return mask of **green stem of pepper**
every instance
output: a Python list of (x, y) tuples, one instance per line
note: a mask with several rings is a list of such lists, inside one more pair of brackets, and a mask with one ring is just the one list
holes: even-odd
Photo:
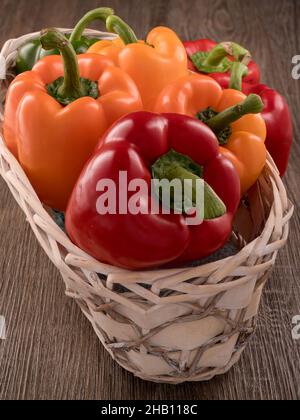
[(231, 76), (229, 86), (229, 88), (237, 90), (242, 91), (242, 83), (243, 77), (247, 76), (249, 71), (247, 66), (240, 62), (235, 62), (232, 64), (231, 71)]
[(259, 113), (264, 109), (264, 105), (261, 99), (258, 95), (254, 94), (250, 94), (245, 100), (238, 104), (225, 110), (208, 120), (206, 123), (217, 135), (219, 133), (231, 124), (238, 120), (243, 116), (249, 114), (255, 114)]
[[(202, 180), (204, 190), (203, 203), (199, 203), (203, 210), (203, 219), (208, 220), (223, 216), (226, 212), (226, 207), (223, 202), (209, 185), (207, 182)], [(170, 181), (175, 179), (179, 179), (184, 185), (184, 181), (188, 180), (192, 181), (192, 202), (197, 205), (197, 180), (201, 179), (196, 175), (182, 167), (178, 166), (166, 172), (166, 178)]]
[(62, 104), (66, 105), (81, 97), (88, 96), (95, 98), (99, 95), (97, 83), (94, 82), (87, 79), (80, 78), (79, 68), (76, 53), (71, 43), (64, 35), (54, 28), (42, 30), (40, 40), (43, 48), (47, 50), (55, 48), (59, 50), (62, 57), (64, 68), (64, 77), (58, 79), (47, 86), (48, 93), (50, 94)]
[(232, 63), (227, 57), (229, 56), (233, 57), (234, 61), (240, 62), (247, 66), (251, 60), (251, 56), (250, 52), (240, 45), (233, 42), (223, 42), (214, 47), (209, 53), (201, 51), (194, 54), (190, 57), (195, 67), (200, 71), (208, 74), (216, 72), (221, 73), (226, 72), (231, 69)]
[(49, 50), (47, 49), (58, 48), (62, 56), (64, 67), (64, 80), (62, 85), (60, 86), (59, 91), (60, 96), (65, 97), (78, 97), (84, 96), (82, 88), (80, 81), (80, 77), (78, 63), (76, 54), (72, 45), (65, 36), (56, 29), (52, 28), (41, 31), (41, 43), (44, 49)]
[(223, 59), (229, 55), (233, 57), (235, 61), (241, 62), (247, 66), (251, 60), (251, 56), (250, 52), (240, 45), (236, 43), (232, 42), (222, 42), (212, 49), (203, 63), (203, 65), (212, 66), (217, 66), (221, 63)]
[(110, 8), (102, 7), (101, 8), (97, 8), (90, 11), (83, 16), (76, 25), (70, 37), (70, 41), (72, 44), (80, 40), (86, 27), (92, 22), (96, 20), (100, 20), (104, 22), (104, 24), (109, 16), (114, 14), (114, 10)]
[(138, 42), (138, 40), (132, 28), (119, 17), (114, 15), (110, 15), (106, 20), (106, 24), (107, 30), (116, 34), (122, 39), (125, 45)]
[[(191, 181), (191, 191), (187, 191), (191, 194), (190, 198), (185, 190), (181, 191), (186, 195), (173, 198), (172, 206), (175, 210), (184, 211), (187, 203), (189, 208), (199, 206), (198, 210), (199, 214), (202, 214), (204, 220), (212, 219), (220, 217), (226, 213), (226, 207), (224, 203), (207, 183), (201, 177), (202, 169), (188, 157), (179, 153), (174, 150), (170, 150), (169, 152), (158, 159), (152, 167), (153, 178), (159, 180), (165, 179), (171, 182), (178, 179), (182, 184), (183, 190), (185, 185), (185, 181)], [(197, 190), (200, 185), (203, 190), (203, 202), (197, 203)], [(188, 202), (183, 202), (185, 198)], [(201, 194), (199, 198), (201, 199)]]

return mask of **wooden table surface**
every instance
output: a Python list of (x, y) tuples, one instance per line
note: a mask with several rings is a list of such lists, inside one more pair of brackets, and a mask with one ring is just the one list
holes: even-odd
[[(226, 375), (205, 383), (170, 386), (147, 383), (137, 379), (116, 365), (102, 347), (88, 322), (74, 301), (65, 297), (63, 283), (58, 272), (41, 249), (2, 179), (0, 183), (0, 314), (6, 317), (7, 339), (0, 342), (0, 399), (197, 399), (300, 399), (300, 342), (292, 339), (292, 318), (300, 313), (300, 230), (300, 214), (297, 207), (293, 221), (288, 245), (280, 254), (272, 277), (265, 291), (260, 313), (258, 332), (239, 363)], [(102, 5), (111, 6), (134, 27), (139, 36), (144, 36), (151, 27), (162, 24), (170, 26), (184, 39), (209, 37), (219, 40), (234, 40), (249, 47), (262, 68), (264, 81), (276, 88), (288, 98), (294, 118), (295, 140), (290, 167), (285, 180), (291, 200), (297, 205), (300, 198), (300, 81), (291, 79), (292, 56), (300, 53), (300, 2), (296, 0), (153, 0), (149, 1), (129, 0), (100, 2), (95, 0), (0, 0), (1, 11), (0, 24), (0, 45), (7, 39), (49, 26), (70, 27), (89, 9)]]

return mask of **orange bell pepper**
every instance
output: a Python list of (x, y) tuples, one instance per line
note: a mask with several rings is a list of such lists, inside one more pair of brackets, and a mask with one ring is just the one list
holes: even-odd
[(155, 111), (163, 113), (177, 113), (197, 117), (208, 125), (216, 133), (221, 145), (221, 151), (234, 165), (239, 175), (241, 183), (241, 190), (243, 194), (256, 182), (266, 162), (266, 149), (265, 145), (266, 133), (266, 125), (260, 113), (263, 108), (263, 103), (257, 95), (251, 95), (247, 97), (241, 92), (234, 89), (227, 89), (223, 90), (215, 80), (207, 76), (196, 74), (190, 74), (168, 85), (161, 93), (156, 102)]
[(138, 40), (130, 27), (117, 16), (111, 15), (106, 20), (107, 30), (118, 34), (119, 38), (111, 41), (105, 40), (99, 41), (89, 48), (88, 52), (103, 54), (110, 58), (118, 65), (129, 74), (136, 84), (139, 90), (145, 110), (152, 111), (156, 98), (164, 87), (171, 82), (187, 74), (188, 74), (187, 62), (187, 58), (184, 46), (176, 34), (170, 29), (166, 27), (156, 27), (148, 34), (146, 42)]
[(64, 211), (75, 183), (85, 163), (92, 153), (100, 137), (112, 123), (127, 113), (142, 110), (142, 103), (137, 88), (129, 76), (106, 57), (90, 54), (78, 55), (78, 61), (74, 50), (69, 41), (54, 28), (42, 32), (41, 41), (44, 49), (59, 48), (63, 56), (48, 56), (39, 61), (32, 70), (17, 76), (10, 86), (6, 101), (4, 121), (4, 135), (7, 146), (20, 162), (41, 200), (50, 207)]
[(125, 45), (121, 38), (118, 37), (112, 40), (101, 40), (92, 45), (87, 51), (87, 53), (91, 53), (100, 54), (105, 56), (112, 60), (115, 64), (117, 66), (119, 66), (119, 55), (121, 52), (125, 47)]

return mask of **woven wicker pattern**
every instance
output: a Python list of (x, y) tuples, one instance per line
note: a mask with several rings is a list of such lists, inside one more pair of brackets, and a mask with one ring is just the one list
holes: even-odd
[[(288, 240), (289, 222), (293, 212), (293, 205), (287, 200), (286, 192), (273, 161), (269, 156), (266, 166), (256, 185), (241, 206), (236, 217), (232, 241), (241, 248), (235, 255), (194, 267), (136, 272), (128, 271), (100, 263), (76, 247), (56, 224), (39, 200), (19, 164), (5, 146), (1, 131), (0, 146), (0, 168), (1, 174), (24, 213), (42, 247), (61, 273), (66, 286), (66, 294), (75, 299), (91, 323), (98, 337), (114, 359), (123, 367), (143, 379), (159, 382), (174, 383), (207, 380), (230, 369), (238, 360), (254, 330), (261, 295), (279, 251)], [(39, 34), (30, 34), (7, 42), (0, 53), (6, 60), (6, 75), (1, 83), (1, 97), (4, 104), (5, 91), (13, 75), (10, 70), (14, 65), (17, 47)], [(91, 31), (86, 32), (106, 39), (112, 35)]]

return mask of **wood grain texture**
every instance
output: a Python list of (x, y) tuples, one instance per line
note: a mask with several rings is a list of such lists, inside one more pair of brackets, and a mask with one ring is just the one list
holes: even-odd
[[(257, 333), (240, 362), (231, 372), (208, 383), (187, 384), (176, 387), (147, 383), (137, 379), (120, 368), (112, 361), (100, 344), (91, 327), (74, 302), (64, 296), (64, 287), (59, 274), (38, 245), (28, 225), (2, 180), (0, 180), (0, 314), (6, 316), (8, 339), (0, 342), (0, 399), (146, 399), (150, 400), (197, 399), (206, 400), (239, 399), (300, 399), (300, 341), (292, 341), (292, 316), (300, 314), (300, 247), (300, 214), (298, 206), (293, 220), (289, 244), (279, 255), (276, 267), (264, 295)], [(185, 0), (155, 0), (147, 1), (131, 0), (115, 1), (111, 0), (104, 4), (112, 7), (135, 28), (138, 36), (144, 36), (151, 27), (162, 24), (172, 26), (184, 40), (203, 36), (221, 40), (234, 40), (249, 47), (262, 67), (264, 81), (281, 91), (288, 99), (294, 117), (295, 141), (290, 168), (285, 180), (291, 198), (297, 206), (300, 196), (300, 82), (291, 79), (292, 57), (300, 52), (300, 2), (296, 0)], [(0, 44), (7, 39), (48, 26), (71, 27), (84, 12), (91, 8), (99, 6), (99, 1), (61, 0), (0, 0), (1, 11), (0, 24)]]

